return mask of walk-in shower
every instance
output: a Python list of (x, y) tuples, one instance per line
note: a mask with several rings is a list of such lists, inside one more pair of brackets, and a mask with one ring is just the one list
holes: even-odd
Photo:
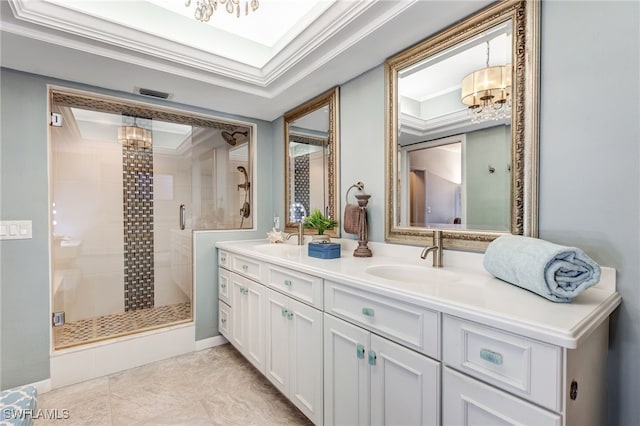
[[(250, 200), (251, 152), (249, 128), (211, 118), (164, 110), (144, 104), (117, 101), (70, 92), (51, 90), (51, 111), (61, 118), (62, 125), (50, 127), (50, 165), (53, 346), (59, 349), (191, 321), (193, 301), (192, 278), (192, 240), (194, 231), (251, 228)], [(229, 134), (235, 143), (231, 144), (225, 135)], [(239, 215), (237, 205), (246, 210)]]

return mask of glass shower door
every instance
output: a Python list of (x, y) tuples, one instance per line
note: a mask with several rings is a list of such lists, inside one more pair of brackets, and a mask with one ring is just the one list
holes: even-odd
[[(52, 289), (54, 348), (59, 349), (192, 320), (191, 225), (189, 218), (191, 202), (191, 126), (177, 125), (54, 104), (51, 111), (62, 115), (62, 127), (52, 127), (51, 137)], [(180, 205), (185, 208), (181, 217)]]

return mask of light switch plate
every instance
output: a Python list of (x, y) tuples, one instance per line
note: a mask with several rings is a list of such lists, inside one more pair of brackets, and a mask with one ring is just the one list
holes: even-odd
[(0, 240), (7, 240), (28, 239), (32, 238), (32, 220), (14, 220), (8, 221), (2, 220), (4, 221), (0, 221)]

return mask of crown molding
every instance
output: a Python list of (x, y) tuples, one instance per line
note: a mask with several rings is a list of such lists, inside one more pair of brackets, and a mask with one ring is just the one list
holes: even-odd
[(18, 35), (132, 64), (141, 66), (271, 99), (282, 93), (375, 31), (418, 0), (397, 2), (365, 1), (338, 1), (330, 7), (304, 31), (278, 52), (260, 68), (195, 48), (155, 35), (147, 33), (55, 4), (39, 0), (8, 0), (13, 16), (2, 16), (2, 30)]

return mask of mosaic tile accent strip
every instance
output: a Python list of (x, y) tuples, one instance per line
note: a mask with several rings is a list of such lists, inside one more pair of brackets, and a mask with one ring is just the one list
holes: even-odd
[(59, 349), (80, 344), (84, 344), (133, 333), (166, 326), (173, 323), (185, 321), (191, 319), (191, 307), (190, 302), (151, 308), (134, 310), (122, 313), (91, 318), (67, 323), (60, 327), (54, 327), (54, 348)]
[[(309, 154), (295, 156), (294, 172), (295, 192), (295, 201), (303, 206), (307, 215), (311, 214), (310, 209), (310, 163), (309, 165), (310, 158)], [(300, 221), (304, 212), (293, 212), (295, 217), (293, 221)]]
[(124, 289), (125, 311), (154, 307), (154, 262), (153, 195), (153, 155), (152, 148), (135, 147), (122, 145), (123, 161), (123, 202), (124, 224)]

